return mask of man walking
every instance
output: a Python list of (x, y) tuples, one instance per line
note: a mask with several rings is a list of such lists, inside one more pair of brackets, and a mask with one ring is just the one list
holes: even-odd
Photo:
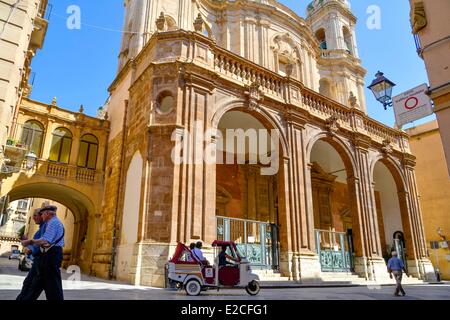
[(392, 280), (394, 274), (394, 276), (396, 281), (396, 287), (395, 291), (394, 296), (399, 296), (401, 291), (402, 296), (405, 296), (406, 294), (401, 284), (402, 278), (402, 270), (408, 278), (408, 275), (404, 265), (403, 261), (397, 257), (397, 253), (398, 252), (394, 251), (390, 254), (393, 256), (389, 259), (387, 267), (390, 277)]
[[(18, 296), (17, 296), (16, 300), (23, 300), (23, 297), (26, 296), (33, 280), (36, 275), (39, 262), (40, 247), (36, 245), (29, 245), (25, 250), (25, 254), (30, 255), (33, 261), (32, 266), (27, 275), (23, 283), (22, 289)], [(40, 225), (38, 230), (33, 237), (33, 239), (39, 239), (43, 235), (45, 228), (45, 222), (43, 222), (42, 216), (40, 212), (40, 209), (36, 209), (34, 212), (32, 217), (36, 225)]]
[(56, 213), (57, 208), (54, 206), (45, 206), (40, 211), (43, 220), (46, 224), (45, 231), (39, 239), (26, 240), (21, 242), (24, 246), (37, 245), (41, 247), (41, 253), (39, 256), (36, 276), (33, 279), (29, 288), (28, 293), (23, 296), (22, 300), (37, 300), (42, 292), (45, 291), (47, 300), (63, 300), (63, 294), (61, 274), (60, 268), (63, 260), (64, 232), (64, 227), (61, 221), (57, 218)]

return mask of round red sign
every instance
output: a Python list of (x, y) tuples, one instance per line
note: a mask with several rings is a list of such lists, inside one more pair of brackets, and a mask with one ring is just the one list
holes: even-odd
[(415, 97), (410, 97), (410, 98), (406, 100), (404, 105), (406, 109), (411, 110), (418, 106), (419, 102), (419, 100)]

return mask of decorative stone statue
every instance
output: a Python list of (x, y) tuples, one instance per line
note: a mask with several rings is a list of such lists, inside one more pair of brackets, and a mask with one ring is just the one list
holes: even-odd
[(349, 106), (352, 108), (357, 108), (359, 107), (357, 103), (357, 99), (353, 93), (354, 92), (350, 91), (350, 94), (348, 102), (349, 102)]
[(161, 32), (165, 30), (166, 21), (165, 16), (163, 12), (161, 12), (159, 17), (156, 21), (156, 25), (159, 32)]
[(203, 32), (204, 22), (204, 21), (200, 13), (199, 13), (197, 17), (194, 22), (194, 27), (195, 31), (201, 33)]

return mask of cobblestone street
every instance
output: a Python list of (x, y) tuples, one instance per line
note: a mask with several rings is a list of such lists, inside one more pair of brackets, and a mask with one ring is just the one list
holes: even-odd
[[(195, 300), (300, 300), (306, 299), (317, 300), (388, 300), (392, 299), (401, 300), (450, 300), (450, 283), (422, 285), (405, 285), (407, 296), (403, 297), (393, 297), (394, 286), (382, 286), (376, 289), (364, 286), (332, 288), (295, 288), (273, 289), (262, 289), (259, 295), (255, 297), (251, 297), (242, 289), (203, 292), (200, 297), (187, 297), (184, 291), (180, 292), (157, 288), (143, 287), (137, 287), (114, 281), (110, 281), (82, 275), (80, 283), (67, 280), (70, 275), (63, 269), (63, 283), (65, 299), (70, 300), (176, 300), (190, 299)], [(19, 292), (26, 273), (17, 270), (17, 260), (10, 260), (0, 257), (0, 300), (14, 300)], [(46, 299), (43, 293), (39, 299)]]

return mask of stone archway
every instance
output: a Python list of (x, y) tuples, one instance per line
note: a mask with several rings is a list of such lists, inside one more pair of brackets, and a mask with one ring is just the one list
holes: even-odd
[(95, 236), (95, 230), (93, 217), (95, 216), (95, 207), (91, 200), (84, 194), (79, 191), (63, 185), (52, 183), (32, 183), (15, 186), (8, 194), (9, 198), (11, 202), (16, 200), (28, 198), (38, 198), (51, 200), (59, 203), (65, 206), (73, 213), (74, 219), (73, 234), (70, 260), (68, 264), (74, 264), (79, 265), (82, 271), (87, 273), (90, 272), (90, 268), (92, 257), (93, 247)]
[[(400, 251), (401, 258), (406, 260), (405, 264), (414, 265), (419, 256), (418, 247), (418, 238), (420, 235), (412, 231), (412, 218), (409, 212), (409, 207), (407, 194), (408, 194), (404, 178), (394, 162), (385, 157), (377, 159), (372, 166), (372, 173), (376, 203), (377, 216), (380, 233), (380, 241), (382, 246), (383, 256), (386, 259), (390, 258), (390, 252), (393, 250)], [(401, 231), (404, 236), (404, 241), (401, 245), (394, 239), (394, 235)]]
[[(274, 128), (270, 120), (260, 112), (243, 108), (233, 108), (223, 113), (217, 123), (217, 129), (221, 132), (216, 143), (217, 158), (216, 171), (216, 204), (217, 222), (218, 238), (235, 241), (246, 250), (247, 255), (255, 267), (279, 269), (278, 237), (278, 221), (281, 217), (278, 206), (278, 194), (283, 191), (279, 182), (282, 177), (278, 173), (283, 152), (280, 139), (270, 137)], [(270, 164), (262, 163), (261, 151), (265, 157), (270, 154)], [(264, 170), (271, 166), (274, 170), (271, 174)], [(241, 150), (234, 143), (245, 143)], [(268, 138), (264, 141), (260, 138), (266, 133)], [(273, 161), (278, 163), (273, 165)]]
[(322, 271), (336, 271), (347, 272), (355, 270), (354, 257), (363, 255), (359, 218), (356, 204), (356, 197), (353, 180), (355, 171), (352, 159), (341, 141), (337, 138), (326, 135), (319, 135), (308, 144), (308, 157), (310, 173), (312, 211), (315, 234), (315, 249), (317, 253)]

